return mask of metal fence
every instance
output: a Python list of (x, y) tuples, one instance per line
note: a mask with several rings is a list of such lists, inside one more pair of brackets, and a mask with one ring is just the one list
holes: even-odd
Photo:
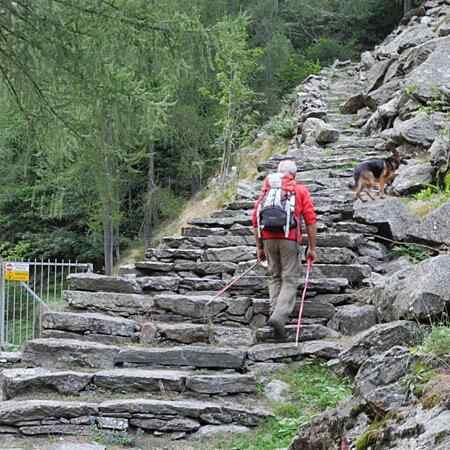
[(68, 288), (68, 276), (73, 273), (92, 272), (93, 265), (68, 261), (37, 261), (8, 261), (2, 260), (0, 264), (0, 339), (2, 348), (6, 349), (19, 347), (28, 340), (39, 337), (41, 326), (41, 315), (45, 310), (62, 308), (63, 300), (63, 291)]

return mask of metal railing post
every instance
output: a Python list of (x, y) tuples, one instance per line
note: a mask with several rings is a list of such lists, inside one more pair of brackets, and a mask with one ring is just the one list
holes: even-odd
[(5, 323), (6, 319), (5, 314), (5, 289), (4, 268), (3, 259), (0, 258), (0, 346), (3, 351), (5, 348)]

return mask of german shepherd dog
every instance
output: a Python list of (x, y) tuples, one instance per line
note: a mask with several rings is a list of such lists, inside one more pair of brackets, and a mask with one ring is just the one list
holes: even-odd
[(393, 149), (393, 155), (384, 159), (374, 159), (362, 162), (354, 168), (354, 185), (349, 185), (354, 192), (354, 201), (358, 198), (362, 201), (366, 201), (361, 196), (361, 194), (364, 190), (373, 201), (374, 199), (369, 190), (373, 187), (379, 184), (380, 198), (385, 198), (385, 193), (384, 191), (385, 185), (395, 177), (395, 172), (399, 167), (402, 162), (398, 151)]

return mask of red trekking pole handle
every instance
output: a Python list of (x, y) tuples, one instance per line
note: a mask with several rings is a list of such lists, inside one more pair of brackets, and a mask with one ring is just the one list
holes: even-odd
[(307, 267), (305, 279), (304, 287), (301, 299), (299, 314), (297, 323), (296, 336), (296, 347), (298, 347), (301, 326), (302, 314), (303, 316), (304, 303), (308, 286), (309, 284), (309, 278), (312, 270), (313, 260), (312, 258), (308, 257), (307, 260)]

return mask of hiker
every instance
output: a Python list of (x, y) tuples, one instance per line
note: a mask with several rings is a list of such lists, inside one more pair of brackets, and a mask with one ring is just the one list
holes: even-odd
[(310, 194), (307, 188), (294, 180), (298, 169), (294, 160), (284, 160), (279, 163), (277, 172), (266, 177), (261, 193), (254, 207), (252, 220), (256, 238), (257, 261), (263, 261), (267, 259), (269, 278), (269, 291), (271, 303), (271, 315), (268, 322), (274, 329), (275, 337), (279, 340), (285, 340), (285, 325), (295, 306), (300, 276), (300, 262), (299, 247), (302, 238), (301, 231), (301, 216), (303, 216), (308, 236), (308, 247), (306, 257), (313, 262), (316, 258), (316, 215)]

